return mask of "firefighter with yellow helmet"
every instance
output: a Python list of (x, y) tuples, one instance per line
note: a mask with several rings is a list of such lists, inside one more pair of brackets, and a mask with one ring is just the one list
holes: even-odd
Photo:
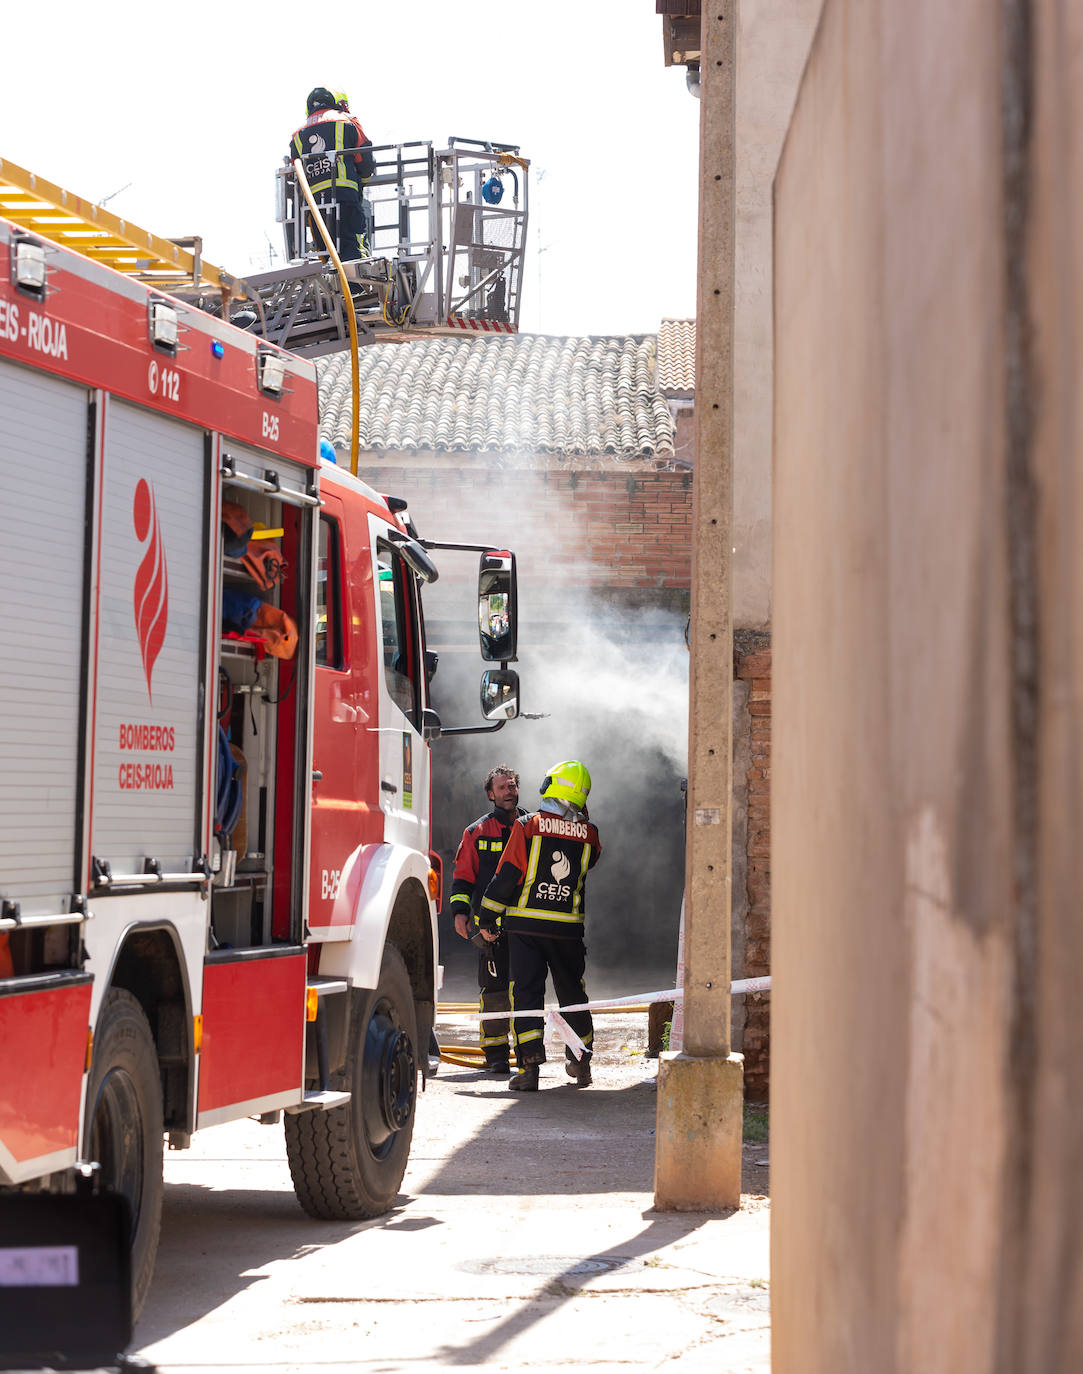
[[(542, 802), (537, 813), (512, 826), (496, 871), (483, 898), (477, 920), (483, 934), (492, 939), (502, 930), (508, 936), (512, 1008), (542, 1009), (548, 973), (560, 1007), (586, 1002), (584, 925), (586, 876), (602, 852), (598, 831), (588, 817), (586, 803), (591, 787), (591, 775), (582, 761), (563, 761), (549, 770), (541, 785)], [(513, 1024), (518, 1072), (508, 1085), (512, 1091), (538, 1091), (540, 1065), (546, 1060), (543, 1017), (515, 1018)], [(579, 1061), (566, 1049), (566, 1071), (577, 1087), (590, 1086), (593, 1028), (590, 1011), (568, 1012), (566, 1020), (587, 1047)]]

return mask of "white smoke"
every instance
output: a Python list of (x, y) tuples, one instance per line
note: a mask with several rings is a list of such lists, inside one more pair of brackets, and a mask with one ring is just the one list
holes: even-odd
[[(481, 784), (489, 769), (504, 762), (521, 773), (520, 806), (536, 811), (541, 781), (557, 762), (578, 758), (593, 774), (588, 813), (600, 830), (604, 855), (587, 882), (588, 989), (592, 996), (669, 985), (675, 971), (677, 931), (684, 877), (684, 799), (680, 783), (686, 772), (688, 725), (688, 656), (684, 638), (687, 598), (668, 588), (619, 588), (612, 569), (589, 565), (582, 556), (590, 531), (583, 505), (543, 478), (481, 470), (449, 498), (449, 484), (441, 476), (403, 492), (422, 537), (511, 547), (519, 558), (519, 671), (523, 717), (494, 733), (441, 738), (433, 752), (433, 841), (444, 860), (447, 889), (457, 840), (466, 824), (489, 809)], [(475, 588), (477, 556), (436, 551), (441, 581), (424, 589), (428, 642), (440, 652), (440, 665), (432, 686), (433, 703), (445, 726), (481, 724)], [(441, 946), (451, 982), (467, 996), (475, 982), (472, 949), (455, 939), (445, 914)]]

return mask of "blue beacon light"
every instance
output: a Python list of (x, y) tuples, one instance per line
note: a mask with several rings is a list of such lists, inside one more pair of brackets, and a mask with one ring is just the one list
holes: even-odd
[(225, 350), (224, 345), (218, 340), (211, 341), (211, 350), (212, 356), (219, 360), (223, 358)]

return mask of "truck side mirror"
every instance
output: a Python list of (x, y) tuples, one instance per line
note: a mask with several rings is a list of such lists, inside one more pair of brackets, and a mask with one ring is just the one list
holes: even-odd
[(481, 680), (481, 707), (484, 717), (488, 720), (505, 721), (515, 719), (519, 713), (519, 679), (516, 671), (502, 668), (485, 670)]
[(434, 583), (438, 580), (439, 572), (435, 564), (420, 542), (414, 539), (407, 538), (396, 542), (396, 546), (407, 564), (420, 579), (427, 583)]
[(488, 551), (481, 556), (478, 579), (479, 629), (481, 657), (490, 662), (506, 662), (516, 658), (517, 624), (517, 584), (515, 555), (507, 551)]

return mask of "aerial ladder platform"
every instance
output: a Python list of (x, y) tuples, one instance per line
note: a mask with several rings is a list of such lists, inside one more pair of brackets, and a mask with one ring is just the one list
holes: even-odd
[[(474, 332), (514, 332), (518, 329), (529, 192), (529, 164), (517, 146), (451, 137), (444, 150), (424, 142), (372, 146), (375, 173), (363, 185), (365, 256), (342, 261), (360, 343), (379, 338)], [(331, 192), (316, 199), (323, 231), (303, 191), (303, 163), (285, 161), (276, 176), (277, 221), (282, 225), (285, 261), (281, 267), (246, 278), (259, 297), (263, 313), (253, 320), (249, 309), (234, 310), (233, 319), (294, 351), (316, 355), (349, 347), (343, 287), (330, 257), (327, 237), (335, 237), (337, 209)]]
[(372, 146), (375, 172), (363, 185), (365, 256), (340, 260), (335, 250), (337, 207), (331, 194), (314, 197), (305, 182), (303, 163), (285, 161), (276, 173), (276, 217), (283, 231), (283, 262), (269, 270), (237, 277), (205, 261), (200, 237), (160, 238), (6, 160), (0, 159), (0, 214), (32, 234), (61, 243), (299, 354), (321, 355), (369, 342), (464, 333), (513, 333), (518, 331), (529, 191), (529, 162), (515, 145), (451, 137), (443, 150), (426, 141)]

